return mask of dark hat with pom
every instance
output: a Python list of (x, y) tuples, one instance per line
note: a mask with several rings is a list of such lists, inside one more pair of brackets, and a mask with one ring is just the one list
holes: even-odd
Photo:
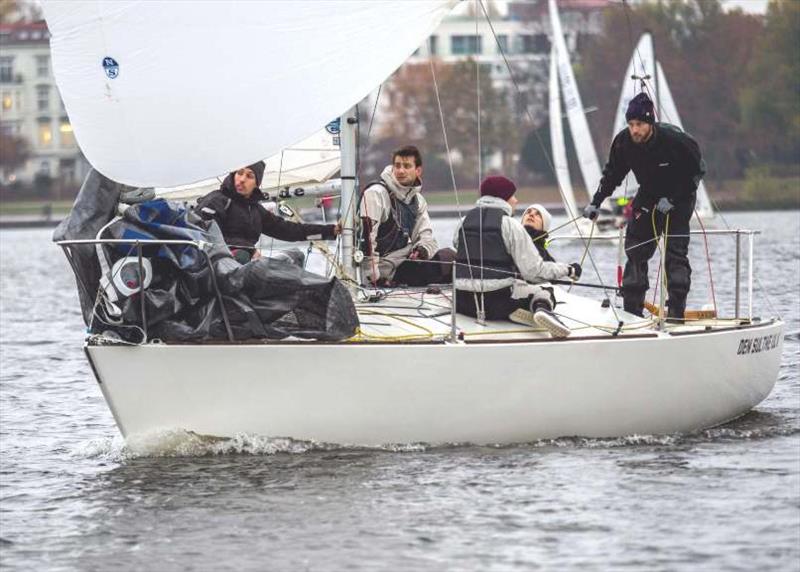
[(653, 102), (647, 94), (643, 92), (641, 92), (634, 97), (629, 103), (626, 113), (626, 121), (637, 120), (652, 124), (655, 122), (654, 110), (654, 106)]

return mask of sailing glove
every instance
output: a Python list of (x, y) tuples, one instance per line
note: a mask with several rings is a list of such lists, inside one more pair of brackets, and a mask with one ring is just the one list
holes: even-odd
[(662, 197), (656, 205), (655, 209), (664, 214), (669, 213), (674, 207), (671, 201), (666, 197)]
[(583, 212), (583, 217), (590, 220), (594, 220), (598, 217), (600, 210), (598, 207), (590, 203), (585, 208)]
[(579, 263), (575, 262), (570, 264), (568, 268), (568, 276), (570, 279), (577, 280), (579, 279), (582, 273), (582, 268)]

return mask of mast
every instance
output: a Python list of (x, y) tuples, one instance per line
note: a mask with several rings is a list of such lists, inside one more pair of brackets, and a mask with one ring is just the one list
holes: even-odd
[(341, 191), (340, 216), (342, 228), (341, 237), (341, 262), (345, 275), (349, 278), (356, 280), (356, 264), (354, 259), (355, 249), (355, 242), (354, 238), (357, 204), (356, 181), (356, 155), (358, 122), (357, 117), (357, 106), (353, 106), (340, 117), (341, 180)]

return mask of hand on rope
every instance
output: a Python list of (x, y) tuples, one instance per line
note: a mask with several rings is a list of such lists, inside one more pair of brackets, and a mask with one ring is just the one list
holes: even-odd
[(572, 280), (576, 281), (580, 279), (582, 272), (582, 267), (580, 263), (574, 262), (569, 265), (568, 276)]

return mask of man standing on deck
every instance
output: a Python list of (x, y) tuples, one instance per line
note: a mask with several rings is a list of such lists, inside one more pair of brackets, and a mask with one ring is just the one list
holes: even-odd
[(392, 157), (392, 164), (385, 168), (377, 181), (368, 184), (364, 191), (359, 210), (362, 226), (365, 255), (363, 266), (364, 276), (374, 284), (398, 284), (417, 286), (450, 281), (452, 260), (455, 253), (450, 249), (438, 250), (438, 244), (434, 237), (426, 202), (421, 193), (422, 158), (418, 148), (409, 145), (396, 150)]
[(697, 187), (705, 172), (705, 165), (697, 142), (689, 135), (676, 126), (655, 121), (653, 101), (642, 91), (630, 101), (626, 114), (627, 127), (615, 136), (599, 187), (590, 204), (584, 209), (583, 216), (592, 220), (597, 218), (601, 204), (625, 178), (629, 171), (633, 171), (640, 186), (633, 202), (631, 217), (627, 224), (625, 247), (628, 258), (623, 275), (623, 298), (625, 311), (641, 316), (648, 287), (648, 262), (657, 248), (657, 237), (665, 233), (666, 249), (665, 275), (668, 295), (668, 318), (683, 320), (691, 279), (691, 269), (688, 257), (690, 221), (694, 209)]

